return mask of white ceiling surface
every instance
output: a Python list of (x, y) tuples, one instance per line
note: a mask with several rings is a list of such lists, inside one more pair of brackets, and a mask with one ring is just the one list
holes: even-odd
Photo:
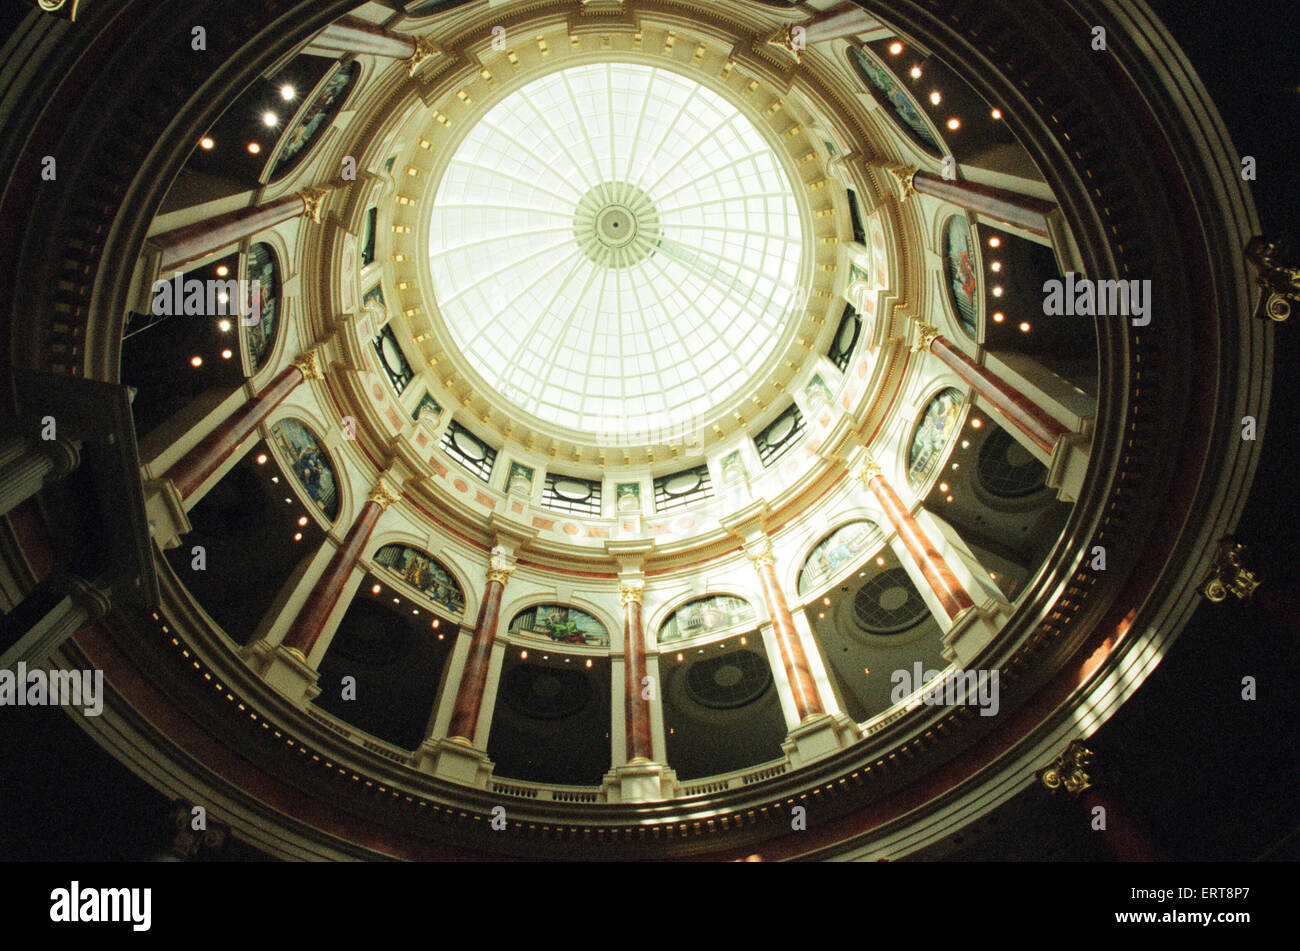
[[(790, 182), (772, 149), (751, 122), (725, 99), (682, 75), (642, 65), (602, 63), (563, 69), (524, 86), (489, 111), (460, 144), (438, 189), (432, 214), (430, 264), (437, 304), (454, 340), (476, 372), (506, 399), (539, 419), (584, 432), (614, 434), (686, 425), (737, 394), (795, 316), (802, 249), (799, 213)], [(645, 191), (656, 208), (660, 232), (654, 252), (626, 267), (604, 266), (582, 250), (574, 219), (581, 200), (593, 186), (626, 183)]]

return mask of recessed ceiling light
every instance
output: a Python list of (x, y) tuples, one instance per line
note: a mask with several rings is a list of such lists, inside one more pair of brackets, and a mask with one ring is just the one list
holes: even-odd
[(201, 356), (196, 355), (191, 358), (190, 362), (191, 366), (197, 368), (202, 365), (203, 361)]
[(936, 106), (940, 104), (942, 100), (940, 92), (936, 90), (931, 92), (929, 98), (931, 103)]
[(255, 142), (249, 142), (246, 149), (252, 154), (256, 155), (260, 153), (261, 147), (259, 143)]
[(268, 111), (263, 113), (262, 118), (262, 123), (268, 127), (275, 127), (279, 122), (279, 117), (274, 112)]
[(280, 97), (286, 102), (295, 100), (297, 94), (295, 89), (292, 85), (286, 84), (280, 87)]
[(200, 147), (205, 150), (210, 150), (214, 148), (215, 144), (214, 139), (209, 136), (204, 136), (199, 143)]
[(903, 50), (903, 43), (895, 41), (889, 45), (888, 50), (893, 55), (899, 55)]

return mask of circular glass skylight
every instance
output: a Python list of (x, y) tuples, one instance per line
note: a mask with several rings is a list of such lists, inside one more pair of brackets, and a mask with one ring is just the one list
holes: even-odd
[(452, 338), (474, 370), (505, 399), (544, 421), (594, 434), (616, 436), (687, 426), (735, 395), (755, 373), (796, 316), (802, 255), (801, 222), (791, 183), (772, 148), (749, 119), (723, 97), (677, 73), (642, 65), (604, 62), (561, 70), (523, 86), (490, 110), (459, 145), (438, 187), (432, 214), (430, 264), (436, 302)]

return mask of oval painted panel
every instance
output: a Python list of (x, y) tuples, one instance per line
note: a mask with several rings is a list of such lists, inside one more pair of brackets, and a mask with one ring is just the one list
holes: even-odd
[(769, 431), (767, 435), (767, 442), (771, 445), (778, 445), (786, 440), (793, 430), (795, 423), (795, 419), (792, 414), (788, 414), (776, 422)]
[(554, 492), (564, 498), (575, 501), (583, 501), (591, 496), (591, 487), (584, 483), (571, 480), (557, 480), (554, 484)]
[(664, 491), (670, 495), (681, 495), (689, 493), (699, 487), (701, 479), (698, 473), (691, 472), (680, 474), (669, 479), (664, 485)]
[(457, 430), (453, 435), (453, 439), (458, 450), (470, 459), (481, 460), (485, 458), (486, 454), (484, 447), (477, 439), (465, 432)]

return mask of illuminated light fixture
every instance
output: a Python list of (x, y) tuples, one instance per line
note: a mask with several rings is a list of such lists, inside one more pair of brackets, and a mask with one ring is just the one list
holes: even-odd
[(976, 417), (971, 420), (971, 426), (977, 429), (982, 426), (982, 419)]
[(891, 55), (899, 55), (903, 50), (903, 43), (895, 41), (889, 45), (888, 49)]
[(436, 618), (432, 620), (431, 627), (435, 629), (440, 626), (440, 620)]
[(995, 236), (990, 237), (988, 243), (991, 248), (997, 248), (1001, 246), (1001, 241), (999, 237)]
[(527, 651), (523, 650), (520, 655), (521, 659), (527, 659)]
[(918, 66), (913, 66), (910, 71), (910, 74), (913, 79), (919, 79), (922, 74), (922, 69)]
[(747, 638), (742, 636), (740, 639), (740, 643), (742, 646), (747, 644)]
[(214, 148), (215, 144), (214, 139), (209, 136), (204, 136), (199, 143), (200, 147), (205, 150), (210, 150)]
[(996, 120), (1000, 120), (1002, 117), (1002, 113), (999, 108), (992, 109), (990, 114), (992, 119)]
[(818, 614), (818, 618), (820, 619), (824, 619), (826, 617), (825, 616), (824, 612), (822, 612)]
[(261, 147), (259, 143), (255, 142), (251, 142), (247, 144), (247, 149), (251, 154), (256, 155), (260, 153)]
[(864, 675), (868, 675), (871, 673), (870, 672), (869, 668), (864, 668)]
[(675, 656), (678, 662), (682, 662), (684, 659), (683, 654), (679, 653)]
[(221, 355), (223, 359), (232, 359), (233, 353), (230, 349), (226, 349), (222, 351)]
[(286, 84), (280, 88), (280, 95), (282, 99), (287, 102), (293, 101), (296, 97), (296, 90), (292, 85)]
[[(884, 557), (877, 557), (876, 562), (877, 565), (882, 567), (885, 565), (885, 561)], [(863, 577), (865, 573), (859, 575)]]
[(951, 130), (957, 130), (960, 128), (961, 124), (960, 120), (955, 117), (947, 119), (947, 127)]
[(230, 321), (224, 319), (218, 322), (218, 327), (221, 332), (229, 332), (232, 326)]
[(940, 483), (939, 488), (941, 492), (947, 493), (949, 490), (949, 486), (945, 483)]
[(224, 292), (220, 292), (218, 295), (218, 303), (222, 304), (226, 304), (229, 299), (228, 295)]
[(378, 584), (374, 584), (371, 589), (373, 594), (379, 594), (381, 590), (381, 586)]
[(419, 613), (418, 609), (412, 609), (412, 614), (414, 615), (418, 615)]
[(961, 449), (965, 449), (969, 448), (969, 440), (961, 440)]
[(299, 526), (306, 526), (308, 522), (308, 518), (305, 516), (301, 516), (298, 520)]
[(285, 503), (288, 504), (292, 504), (292, 499), (287, 497), (285, 499)]
[(277, 476), (273, 476), (271, 480), (274, 484), (278, 484), (279, 482), (279, 477)]
[(262, 118), (262, 123), (269, 128), (275, 127), (279, 121), (279, 117), (274, 112), (268, 111), (263, 113)]
[(196, 355), (191, 358), (190, 362), (191, 366), (197, 368), (202, 365), (203, 361), (201, 356)]
[(593, 662), (590, 658), (586, 660), (585, 665), (587, 668), (591, 668), (593, 666)]
[(995, 312), (992, 316), (993, 321), (996, 323), (1000, 323), (1004, 321), (1005, 315), (1001, 312)]
[(992, 580), (996, 580), (997, 576), (996, 572), (990, 572), (990, 577)]
[(929, 98), (931, 103), (936, 106), (940, 104), (942, 100), (940, 92), (936, 90), (931, 92)]
[[(953, 463), (951, 467), (953, 470), (957, 470), (959, 468), (959, 464), (957, 463)], [(978, 428), (978, 426), (975, 427)]]
[(225, 264), (217, 266), (216, 271), (217, 276), (222, 277), (228, 276), (229, 269)]
[(830, 606), (831, 602), (829, 597), (824, 597), (823, 600), (823, 604), (827, 606)]
[(946, 501), (949, 503), (953, 502), (953, 496), (949, 495), (946, 497)]
[(1002, 265), (1000, 261), (995, 261), (990, 264), (990, 269), (994, 272), (1000, 272), (1002, 268)]
[(294, 541), (297, 542), (302, 540), (303, 536), (301, 532), (299, 532), (294, 534)]
[(256, 459), (256, 463), (259, 465), (263, 465), (267, 462), (268, 458), (266, 454), (259, 454)]
[(438, 638), (440, 641), (445, 639), (445, 635), (441, 633), (439, 633)]
[(1000, 286), (995, 286), (992, 291), (994, 297), (1001, 297), (1003, 293), (1003, 288)]
[(1029, 332), (1031, 328), (1030, 322), (1023, 322), (1019, 325), (1019, 329), (1023, 332)]

